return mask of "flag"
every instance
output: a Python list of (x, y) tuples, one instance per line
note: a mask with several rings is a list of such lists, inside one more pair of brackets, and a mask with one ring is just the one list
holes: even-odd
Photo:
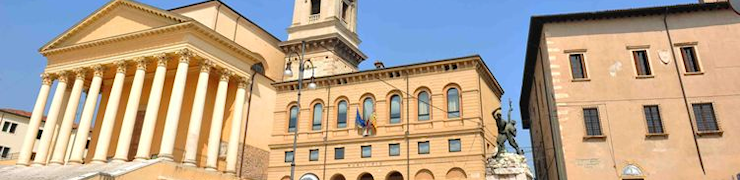
[(366, 127), (365, 126), (365, 122), (366, 124), (365, 120), (363, 120), (360, 114), (358, 109), (356, 109), (356, 126), (358, 126), (362, 128)]
[(369, 121), (370, 126), (374, 129), (376, 129), (376, 121), (377, 123), (376, 118), (377, 120), (376, 115), (376, 114), (374, 111)]

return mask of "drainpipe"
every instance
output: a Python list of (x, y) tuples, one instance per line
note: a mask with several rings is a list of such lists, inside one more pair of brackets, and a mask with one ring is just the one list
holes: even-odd
[(410, 107), (409, 109), (411, 95), (413, 95), (409, 93), (409, 74), (407, 69), (405, 72), (404, 70), (406, 83), (407, 100), (406, 107), (407, 105), (406, 114), (406, 130), (405, 135), (407, 154), (406, 152), (407, 158), (406, 156), (407, 174), (407, 178), (405, 179), (411, 179), (410, 168), (410, 144), (409, 140), (410, 120), (409, 116), (410, 112)]
[(253, 94), (253, 88), (256, 74), (257, 75), (258, 74), (256, 70), (254, 64), (252, 67), (253, 72), (250, 79), (249, 96), (247, 102), (248, 102), (246, 116), (246, 122), (247, 122), (244, 127), (244, 131), (243, 136), (244, 138), (242, 142), (242, 148), (241, 155), (242, 159), (239, 163), (239, 171), (237, 171), (237, 177), (240, 177), (242, 174), (243, 165), (244, 161), (243, 160), (245, 155), (244, 154), (246, 147), (247, 131), (249, 119), (249, 114), (250, 116), (252, 102), (251, 101)]
[(665, 7), (664, 15), (663, 18), (663, 22), (669, 43), (669, 47), (671, 50), (677, 75), (682, 94), (683, 99), (692, 132), (694, 144), (695, 146), (700, 166), (704, 175), (706, 175), (705, 167), (704, 166), (702, 157), (699, 146), (695, 129), (693, 125), (693, 122), (691, 114), (691, 107), (690, 109), (685, 89), (681, 73), (678, 64), (675, 50), (673, 47), (673, 43), (669, 28), (667, 23), (668, 7)]

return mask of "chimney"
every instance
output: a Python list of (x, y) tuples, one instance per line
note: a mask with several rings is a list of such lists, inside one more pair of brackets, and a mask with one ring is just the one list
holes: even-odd
[(376, 60), (376, 62), (374, 64), (376, 68), (377, 69), (381, 69), (385, 68), (384, 64), (382, 62), (378, 60)]

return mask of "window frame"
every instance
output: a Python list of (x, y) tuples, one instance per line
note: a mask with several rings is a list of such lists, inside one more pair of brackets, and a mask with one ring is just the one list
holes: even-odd
[[(361, 158), (371, 158), (372, 156), (372, 145), (363, 145), (365, 146), (361, 146)], [(366, 157), (364, 151), (365, 148), (368, 148), (369, 149), (369, 153)]]
[[(349, 101), (345, 99), (339, 99), (336, 106), (337, 108), (337, 117), (336, 128), (339, 129), (343, 129), (348, 127), (349, 111)], [(341, 122), (340, 124), (341, 111), (340, 108), (342, 103), (346, 104), (345, 105), (344, 119), (343, 126), (340, 126)]]
[[(325, 108), (322, 102), (317, 100), (317, 101), (312, 104), (311, 109), (311, 119), (310, 123), (311, 131), (321, 131), (323, 127), (323, 122), (324, 118), (323, 114), (325, 110)], [(319, 114), (319, 118), (317, 122), (316, 115), (317, 112), (316, 111), (318, 105), (320, 109)]]
[[(653, 77), (654, 75), (653, 69), (652, 66), (653, 62), (650, 62), (650, 53), (648, 49), (647, 49), (637, 48), (639, 49), (634, 49), (630, 50), (630, 52), (632, 59), (634, 70), (635, 76), (638, 78), (644, 78)], [(637, 53), (640, 52), (644, 52), (646, 66), (645, 64), (646, 72), (648, 74), (639, 74), (641, 73), (639, 69), (638, 59)]]
[[(309, 15), (312, 15), (321, 14), (321, 0), (310, 0)], [(317, 2), (319, 3), (314, 3)], [(317, 5), (319, 6), (314, 6)], [(317, 12), (314, 12), (315, 11)]]
[[(583, 119), (584, 125), (584, 129), (585, 137), (590, 138), (594, 138), (605, 137), (603, 130), (600, 112), (598, 107), (584, 107), (581, 112)], [(589, 131), (589, 123), (586, 116), (586, 111), (589, 110), (595, 110), (596, 114), (596, 118), (597, 122), (596, 125), (598, 125), (598, 134), (590, 134)]]
[(8, 132), (12, 134), (15, 134), (17, 130), (17, 128), (19, 124), (17, 123), (13, 123), (15, 122), (11, 123), (10, 127)]
[(10, 126), (11, 126), (11, 122), (9, 121), (3, 121), (2, 126), (0, 130), (0, 131), (5, 132), (9, 132)]
[[(716, 104), (712, 102), (693, 102), (695, 103), (691, 103), (692, 107), (691, 111), (692, 111), (691, 115), (693, 118), (694, 123), (693, 124), (696, 128), (696, 133), (700, 135), (707, 134), (722, 133), (722, 130), (720, 124), (719, 119), (716, 112)], [(708, 105), (711, 109), (712, 116), (714, 125), (716, 128), (712, 130), (701, 130), (699, 126), (699, 117), (696, 117), (696, 113), (695, 108), (696, 105)], [(702, 117), (704, 116), (702, 112)]]
[[(403, 122), (402, 119), (403, 113), (403, 98), (401, 95), (394, 93), (388, 97), (388, 123), (391, 124), (399, 124)], [(398, 111), (397, 116), (398, 114), (397, 121), (398, 122), (394, 122), (393, 120), (394, 118), (393, 107), (393, 98), (397, 98), (396, 97), (398, 98)]]
[[(682, 67), (684, 71), (684, 75), (691, 75), (702, 74), (704, 73), (704, 69), (701, 61), (699, 57), (699, 54), (698, 49), (695, 43), (694, 44), (677, 46), (679, 53), (680, 53), (683, 65)], [(692, 49), (693, 53), (693, 62), (695, 65), (697, 70), (695, 71), (688, 71), (688, 68), (686, 62), (687, 62), (685, 57), (684, 48), (688, 48)]]
[[(431, 150), (431, 145), (430, 141), (418, 141), (417, 144), (417, 154), (422, 155), (426, 154), (430, 154)], [(426, 151), (424, 152), (422, 152), (422, 144), (426, 144)]]
[[(444, 92), (445, 100), (445, 104), (446, 118), (449, 119), (457, 119), (462, 118), (462, 92), (461, 88), (457, 85), (449, 85), (445, 88)], [(455, 89), (457, 92), (457, 111), (450, 112), (450, 100), (449, 93), (451, 89)], [(456, 116), (457, 115), (456, 117), (451, 117), (451, 113), (452, 114), (457, 112)]]
[[(334, 160), (341, 160), (345, 158), (345, 147), (335, 147), (334, 150)], [(339, 154), (337, 150), (341, 150), (341, 157), (338, 156), (338, 154)]]
[[(427, 121), (432, 119), (431, 115), (432, 113), (431, 106), (432, 104), (431, 95), (430, 91), (426, 90), (422, 90), (417, 93), (417, 105), (416, 103), (417, 109), (416, 107), (417, 115), (417, 121)], [(421, 114), (422, 103), (421, 96), (422, 93), (426, 94), (427, 101), (426, 104), (427, 113), (425, 114)], [(422, 119), (423, 116), (427, 117), (425, 118), (427, 119)]]
[[(585, 51), (583, 52), (575, 52), (569, 53), (567, 54), (568, 60), (568, 64), (570, 68), (570, 73), (572, 82), (573, 81), (587, 81), (590, 79), (590, 75), (588, 65), (585, 59), (586, 59), (586, 55)], [(582, 74), (583, 74), (581, 78), (576, 78), (575, 74), (573, 70), (574, 70), (573, 64), (571, 58), (571, 57), (575, 55), (579, 55), (581, 59), (580, 60)]]
[[(643, 112), (642, 114), (645, 121), (645, 125), (647, 136), (654, 136), (667, 135), (664, 122), (663, 121), (663, 117), (662, 111), (660, 106), (656, 104), (648, 104), (642, 106), (643, 108)], [(648, 109), (645, 109), (650, 107), (650, 108), (654, 107), (657, 111), (658, 121), (659, 126), (658, 128), (662, 131), (660, 132), (651, 132), (651, 125), (648, 118), (646, 110)]]
[(4, 158), (9, 158), (11, 149), (10, 147), (0, 146), (0, 158), (6, 159)]
[(364, 95), (360, 100), (360, 108), (362, 109), (361, 114), (362, 118), (366, 121), (369, 120), (369, 117), (364, 117), (366, 116), (365, 109), (365, 102), (368, 98), (372, 102), (372, 106), (373, 106), (369, 115), (371, 117), (373, 112), (375, 112), (377, 107), (377, 102), (374, 96), (372, 95)]
[[(400, 143), (390, 143), (389, 145), (388, 143), (389, 149), (389, 156), (400, 156), (401, 152)], [(393, 152), (393, 146), (396, 146), (398, 150), (399, 151), (395, 154), (391, 153)]]
[[(300, 108), (297, 104), (293, 104), (288, 107), (287, 116), (287, 121), (288, 121), (286, 130), (287, 130), (288, 133), (294, 133), (298, 131), (299, 125)], [(296, 112), (295, 121), (291, 120), (293, 119), (293, 117), (292, 113), (294, 107), (296, 110)], [(291, 122), (293, 122), (292, 124), (293, 126), (291, 131)]]
[[(457, 138), (453, 139), (448, 139), (448, 152), (462, 152), (462, 143), (460, 138)], [(457, 141), (458, 145), (458, 149), (456, 151), (452, 149), (452, 143), (453, 141)]]
[[(319, 159), (319, 149), (309, 149), (309, 161), (318, 161)], [(313, 157), (314, 155), (315, 152), (315, 158)]]
[[(294, 161), (295, 161), (295, 155), (294, 151), (285, 151), (284, 154), (284, 162), (286, 163), (290, 163)], [(292, 158), (289, 161), (288, 157), (288, 154), (290, 154)]]

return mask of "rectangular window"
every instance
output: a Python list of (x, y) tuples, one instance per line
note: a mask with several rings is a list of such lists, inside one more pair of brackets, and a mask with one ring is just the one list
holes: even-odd
[(399, 156), (400, 154), (400, 144), (396, 143), (397, 144), (389, 144), (389, 156)]
[(587, 75), (584, 61), (583, 54), (572, 54), (569, 56), (573, 79), (586, 79)]
[(292, 151), (286, 151), (285, 154), (285, 158), (284, 160), (286, 163), (291, 162), (294, 160), (294, 152)]
[(342, 2), (342, 19), (346, 21), (347, 19), (348, 13), (349, 13), (348, 9), (349, 11), (349, 6), (346, 2)]
[(586, 128), (588, 137), (589, 136), (598, 136), (602, 135), (600, 124), (599, 116), (597, 108), (587, 108), (583, 109), (583, 114)]
[(680, 48), (686, 72), (699, 72), (701, 71), (697, 57), (696, 52), (694, 47), (684, 47)]
[(648, 133), (653, 134), (660, 134), (664, 133), (663, 128), (662, 122), (658, 106), (656, 105), (652, 105), (648, 106), (644, 106), (644, 112), (648, 129)]
[(451, 139), (448, 141), (449, 151), (450, 152), (460, 152), (461, 150), (461, 143), (460, 139)]
[(340, 148), (335, 148), (335, 155), (334, 159), (337, 160), (344, 159), (344, 154), (345, 150), (344, 147), (338, 147)]
[(715, 114), (713, 109), (713, 105), (710, 103), (701, 103), (699, 104), (693, 104), (693, 109), (698, 131), (702, 132), (703, 131), (718, 131), (719, 129), (717, 123)]
[(309, 161), (318, 161), (319, 157), (319, 150), (317, 149), (311, 149), (309, 155)]
[(16, 131), (16, 129), (18, 125), (17, 123), (12, 123), (9, 130), (9, 133), (15, 133)]
[(38, 130), (38, 132), (36, 138), (36, 139), (40, 140), (43, 132), (43, 130)]
[(8, 158), (10, 150), (10, 148), (8, 147), (4, 147), (0, 146), (0, 153), (1, 151), (0, 157), (4, 158)]
[(633, 51), (633, 58), (635, 62), (635, 66), (637, 71), (637, 75), (642, 76), (647, 76), (652, 75), (649, 62), (648, 55), (646, 50), (636, 50), (638, 51)]
[(429, 141), (424, 141), (422, 142), (418, 142), (418, 154), (429, 154), (430, 152), (430, 146), (429, 148), (430, 144)]
[(2, 128), (2, 132), (6, 132), (8, 131), (10, 126), (10, 122), (6, 122), (8, 121), (4, 122)]
[(320, 13), (321, 0), (311, 0), (311, 15), (318, 14)]
[(372, 146), (368, 145), (369, 146), (361, 146), (361, 157), (364, 158), (370, 158), (372, 155)]

